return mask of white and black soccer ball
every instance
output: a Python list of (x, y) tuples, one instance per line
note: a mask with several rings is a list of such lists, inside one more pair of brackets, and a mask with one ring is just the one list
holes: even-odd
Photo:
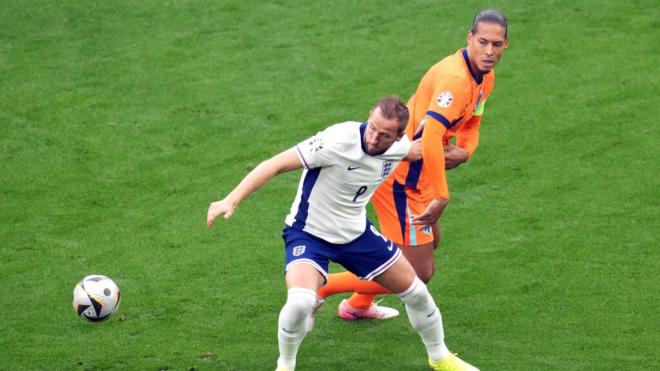
[(99, 322), (107, 319), (119, 307), (120, 301), (120, 291), (117, 285), (108, 277), (101, 275), (88, 275), (75, 285), (73, 293), (73, 305), (74, 309), (79, 316), (93, 322)]

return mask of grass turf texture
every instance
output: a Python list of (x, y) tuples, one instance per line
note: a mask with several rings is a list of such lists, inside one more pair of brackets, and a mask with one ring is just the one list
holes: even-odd
[[(0, 258), (0, 369), (187, 369), (265, 370), (275, 368), (277, 315), (285, 297), (280, 232), (299, 174), (284, 174), (242, 205), (230, 221), (205, 229), (207, 203), (223, 196), (259, 161), (334, 122), (365, 119), (373, 102), (387, 93), (408, 97), (427, 67), (465, 44), (465, 32), (476, 9), (495, 4), (509, 16), (511, 45), (498, 69), (496, 88), (486, 110), (480, 147), (470, 164), (449, 173), (453, 199), (443, 219), (444, 241), (437, 255), (439, 271), (429, 286), (443, 312), (448, 345), (484, 370), (659, 369), (657, 276), (660, 187), (658, 111), (658, 3), (653, 1), (601, 1), (497, 2), (355, 2), (159, 1), (129, 2), (5, 1), (0, 12)], [(334, 315), (340, 297), (334, 297), (319, 315), (315, 331), (303, 342), (298, 363), (300, 370), (424, 370), (426, 352), (404, 316), (385, 322), (344, 323)], [(108, 322), (93, 325), (75, 317), (70, 305), (72, 288), (81, 277), (93, 273), (109, 275), (123, 289), (122, 307)], [(383, 304), (403, 308), (394, 298), (387, 296)]]

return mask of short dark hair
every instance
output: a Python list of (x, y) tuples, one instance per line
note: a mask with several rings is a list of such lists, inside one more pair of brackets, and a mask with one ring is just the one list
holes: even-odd
[(498, 10), (490, 8), (482, 10), (475, 15), (470, 31), (472, 34), (476, 34), (478, 24), (482, 22), (487, 23), (493, 23), (498, 24), (504, 28), (505, 28), (505, 38), (508, 38), (508, 21), (506, 17)]
[(399, 128), (398, 133), (400, 134), (404, 131), (409, 119), (409, 111), (405, 104), (399, 97), (393, 96), (389, 96), (380, 99), (374, 106), (372, 110), (379, 108), (381, 113), (384, 118), (388, 119), (392, 119), (396, 118), (399, 124)]

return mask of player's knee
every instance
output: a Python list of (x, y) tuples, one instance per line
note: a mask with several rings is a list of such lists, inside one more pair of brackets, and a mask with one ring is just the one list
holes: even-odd
[(416, 268), (416, 273), (419, 278), (422, 282), (427, 283), (430, 281), (434, 274), (436, 269), (434, 264), (424, 264), (423, 266), (419, 267)]
[(308, 317), (311, 313), (316, 299), (316, 294), (313, 290), (301, 288), (292, 288), (288, 290), (287, 302), (285, 306), (289, 315), (298, 318)]
[(426, 284), (427, 283), (430, 281), (433, 275), (435, 270), (434, 269), (430, 269), (432, 270), (425, 271), (420, 274), (418, 274), (418, 276), (422, 282)]
[(427, 305), (432, 299), (428, 290), (425, 284), (418, 278), (413, 281), (413, 282), (410, 288), (406, 290), (402, 293), (398, 295), (405, 304), (415, 307), (423, 307)]

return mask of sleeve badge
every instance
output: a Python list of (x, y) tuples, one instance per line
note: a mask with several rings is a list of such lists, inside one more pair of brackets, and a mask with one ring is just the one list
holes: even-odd
[(444, 91), (439, 94), (436, 100), (438, 105), (442, 108), (447, 108), (452, 105), (453, 99), (453, 95), (448, 91)]
[(308, 143), (308, 148), (310, 153), (318, 152), (319, 151), (323, 148), (324, 142), (322, 138), (318, 136), (313, 136)]

